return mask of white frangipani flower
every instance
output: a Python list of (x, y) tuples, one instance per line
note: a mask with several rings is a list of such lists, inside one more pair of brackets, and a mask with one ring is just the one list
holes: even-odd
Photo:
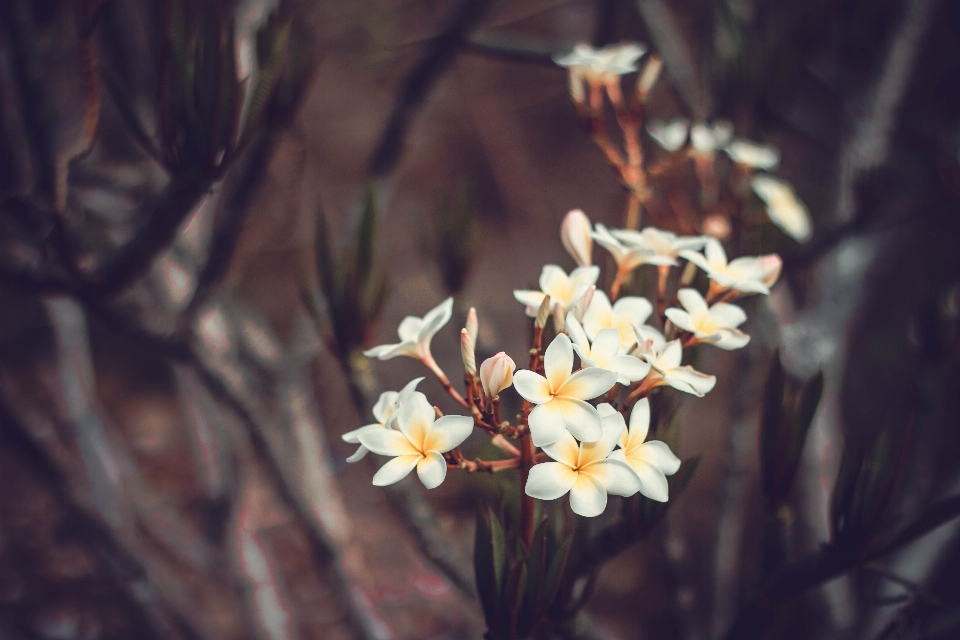
[[(396, 419), (396, 411), (398, 407), (411, 397), (417, 386), (424, 378), (419, 377), (406, 384), (400, 392), (392, 391), (383, 392), (374, 406), (372, 412), (376, 422), (345, 433), (341, 436), (343, 441), (353, 444), (360, 444), (359, 434), (367, 429), (391, 428), (390, 423)], [(355, 453), (346, 459), (349, 464), (363, 459), (369, 450), (361, 444)]]
[(756, 293), (769, 294), (769, 288), (766, 282), (769, 270), (767, 265), (772, 266), (772, 256), (748, 257), (740, 257), (728, 263), (726, 254), (720, 242), (712, 237), (706, 240), (704, 254), (692, 251), (681, 251), (680, 256), (690, 261), (706, 272), (708, 277), (722, 287), (730, 288), (747, 293)]
[(622, 244), (602, 223), (596, 223), (595, 230), (591, 235), (595, 241), (609, 251), (621, 272), (629, 272), (648, 261), (654, 254), (646, 248)]
[(621, 448), (610, 454), (610, 459), (622, 461), (636, 473), (641, 483), (640, 493), (649, 498), (661, 502), (668, 501), (668, 485), (666, 476), (675, 474), (682, 463), (664, 442), (656, 441), (644, 442), (648, 434), (650, 418), (649, 399), (643, 398), (636, 403), (631, 411), (629, 428), (621, 434), (619, 442)]
[(794, 239), (802, 243), (809, 241), (812, 235), (812, 228), (809, 213), (806, 207), (798, 198), (792, 187), (789, 183), (767, 175), (757, 174), (751, 180), (752, 189), (765, 204), (766, 211), (771, 221)]
[(398, 332), (401, 342), (396, 344), (376, 346), (363, 352), (365, 356), (382, 360), (386, 360), (399, 356), (409, 356), (423, 361), (427, 363), (432, 363), (433, 359), (430, 349), (431, 341), (436, 332), (446, 324), (451, 318), (453, 305), (453, 298), (449, 298), (430, 311), (422, 318), (411, 316), (404, 317), (399, 326)]
[(571, 53), (553, 58), (555, 63), (560, 66), (575, 70), (588, 80), (606, 81), (612, 76), (619, 76), (637, 71), (637, 61), (647, 51), (641, 46), (634, 43), (611, 45), (600, 49), (596, 49), (586, 44), (581, 43), (576, 45)]
[(690, 124), (688, 120), (683, 118), (677, 118), (668, 123), (660, 121), (653, 121), (647, 126), (647, 130), (650, 135), (661, 147), (667, 151), (674, 152), (680, 149), (686, 142)]
[(625, 462), (608, 458), (624, 431), (624, 419), (611, 406), (601, 404), (601, 408), (607, 414), (602, 420), (601, 434), (595, 443), (579, 443), (565, 431), (556, 442), (543, 447), (543, 451), (555, 461), (534, 465), (530, 470), (525, 489), (526, 495), (543, 500), (553, 500), (561, 497), (569, 492), (571, 509), (577, 514), (586, 517), (594, 517), (604, 512), (608, 494), (631, 496), (641, 490), (641, 480)]
[(649, 371), (650, 367), (648, 363), (626, 353), (622, 347), (620, 333), (614, 328), (606, 328), (599, 331), (591, 344), (580, 324), (572, 314), (568, 314), (565, 327), (573, 344), (573, 348), (580, 358), (584, 367), (595, 367), (617, 373), (617, 383), (624, 385), (643, 379)]
[(636, 334), (634, 328), (642, 325), (650, 316), (653, 310), (653, 305), (644, 297), (630, 296), (619, 298), (612, 306), (605, 292), (597, 290), (582, 320), (582, 327), (588, 337), (592, 340), (596, 338), (601, 330), (608, 328), (616, 328), (620, 336), (620, 348), (627, 351), (636, 343)]
[(544, 265), (539, 279), (540, 291), (522, 290), (514, 290), (515, 299), (526, 306), (526, 312), (528, 316), (535, 317), (540, 306), (546, 295), (550, 295), (550, 310), (555, 312), (558, 308), (564, 316), (571, 305), (577, 301), (591, 286), (595, 285), (600, 273), (599, 267), (593, 266), (575, 268), (569, 275), (556, 265)]
[(747, 319), (746, 313), (739, 307), (728, 303), (719, 303), (709, 306), (697, 289), (685, 288), (679, 290), (677, 294), (678, 299), (685, 309), (671, 308), (666, 309), (665, 314), (677, 327), (692, 334), (701, 342), (709, 343), (726, 350), (732, 350), (744, 347), (751, 338), (737, 328)]
[(779, 151), (774, 146), (759, 144), (741, 139), (736, 139), (723, 149), (734, 162), (751, 168), (763, 170), (772, 170), (778, 166), (780, 159)]
[(647, 227), (640, 231), (625, 229), (613, 230), (612, 234), (625, 244), (645, 249), (653, 254), (647, 260), (648, 264), (668, 266), (676, 266), (676, 260), (682, 250), (700, 250), (706, 242), (706, 236), (679, 237), (671, 232), (651, 227)]
[(591, 236), (590, 220), (581, 209), (573, 209), (565, 216), (561, 226), (561, 240), (565, 249), (581, 267), (590, 266), (592, 262), (592, 256), (593, 240)]
[(691, 145), (695, 154), (706, 156), (713, 156), (717, 150), (726, 147), (732, 138), (733, 130), (732, 125), (725, 121), (719, 121), (711, 125), (700, 123), (694, 124), (690, 131)]
[(504, 352), (500, 352), (482, 362), (479, 370), (480, 378), (485, 397), (490, 400), (512, 384), (516, 363)]
[(601, 435), (599, 414), (595, 408), (586, 402), (608, 391), (617, 383), (617, 373), (597, 368), (587, 368), (573, 373), (574, 353), (570, 339), (561, 332), (551, 343), (544, 353), (544, 365), (545, 377), (528, 370), (517, 371), (514, 375), (514, 387), (521, 396), (536, 405), (527, 418), (533, 443), (539, 447), (555, 443), (568, 429), (579, 441), (595, 442)]
[(666, 342), (662, 334), (654, 328), (645, 325), (637, 330), (639, 345), (635, 355), (644, 359), (651, 365), (651, 370), (644, 384), (650, 381), (650, 387), (668, 385), (678, 390), (702, 397), (716, 385), (716, 377), (696, 371), (689, 365), (681, 366), (682, 358), (682, 346), (679, 340)]
[(383, 465), (373, 477), (373, 485), (380, 486), (392, 484), (404, 478), (416, 467), (421, 481), (427, 489), (431, 489), (440, 485), (446, 477), (447, 464), (442, 454), (456, 448), (469, 436), (473, 429), (472, 417), (450, 415), (436, 419), (434, 409), (422, 393), (415, 392), (399, 408), (397, 418), (398, 429), (367, 429), (360, 432), (359, 437), (360, 443), (375, 453), (394, 458)]

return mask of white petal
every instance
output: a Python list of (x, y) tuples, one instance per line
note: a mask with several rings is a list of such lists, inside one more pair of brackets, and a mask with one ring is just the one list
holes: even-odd
[(432, 451), (440, 453), (448, 452), (463, 443), (473, 431), (473, 420), (470, 416), (446, 415), (436, 420), (430, 428), (424, 440), (424, 451)]
[(374, 428), (383, 428), (383, 424), (369, 424), (371, 425), (366, 425), (354, 430), (344, 433), (341, 437), (344, 442), (355, 444), (360, 443), (359, 434), (367, 429)]
[(694, 264), (705, 272), (709, 273), (711, 272), (711, 268), (706, 259), (702, 254), (692, 250), (681, 250), (678, 255)]
[(679, 366), (682, 360), (682, 343), (678, 340), (673, 340), (667, 343), (659, 354), (657, 360), (658, 364), (662, 369), (667, 370), (672, 369)]
[(555, 395), (581, 400), (589, 400), (597, 397), (610, 390), (616, 383), (617, 377), (616, 373), (602, 369), (595, 368), (581, 369), (571, 376), (555, 391)]
[(597, 266), (586, 266), (580, 267), (573, 270), (570, 275), (570, 281), (573, 289), (578, 292), (574, 294), (573, 299), (577, 299), (588, 288), (596, 284), (600, 274), (600, 268)]
[(620, 348), (621, 339), (619, 331), (614, 328), (607, 328), (601, 330), (597, 333), (591, 346), (591, 354), (593, 358), (609, 359), (616, 355)]
[(565, 431), (566, 425), (562, 408), (557, 400), (553, 400), (537, 406), (529, 413), (528, 423), (533, 443), (540, 448), (558, 441)]
[(594, 295), (590, 305), (583, 317), (583, 327), (588, 336), (595, 336), (599, 330), (611, 326), (612, 314), (612, 306), (606, 294), (602, 290), (597, 290)]
[(401, 432), (385, 429), (370, 429), (359, 433), (359, 439), (361, 444), (376, 454), (389, 456), (401, 456), (419, 454), (417, 450)]
[(613, 360), (614, 369), (618, 376), (618, 383), (625, 385), (644, 379), (649, 374), (650, 364), (631, 355), (616, 356)]
[(747, 317), (745, 312), (738, 306), (727, 303), (718, 303), (709, 308), (708, 317), (717, 325), (724, 328), (735, 328), (746, 321)]
[(737, 329), (720, 329), (718, 332), (718, 339), (711, 341), (714, 345), (723, 350), (734, 350), (742, 348), (748, 344), (750, 340), (750, 336)]
[(627, 497), (634, 495), (641, 490), (642, 484), (638, 476), (627, 463), (615, 458), (611, 458), (593, 463), (581, 471), (593, 477), (602, 483), (607, 493)]
[(715, 386), (716, 380), (715, 376), (704, 374), (696, 371), (688, 365), (675, 368), (665, 373), (664, 377), (664, 381), (672, 387), (679, 390), (701, 397), (711, 390)]
[(420, 355), (418, 349), (418, 344), (415, 342), (404, 342), (391, 345), (383, 345), (375, 347), (363, 352), (365, 356), (382, 360), (388, 360), (400, 356), (406, 356), (420, 359)]
[(727, 265), (727, 258), (721, 243), (716, 238), (710, 238), (705, 242), (704, 254), (711, 271), (721, 269)]
[(352, 455), (345, 459), (347, 463), (353, 463), (358, 461), (364, 458), (369, 451), (367, 448), (361, 445)]
[(584, 517), (594, 517), (601, 514), (604, 510), (607, 502), (607, 493), (601, 482), (585, 473), (579, 473), (570, 491), (570, 506), (575, 513)]
[(564, 426), (572, 435), (582, 442), (594, 442), (601, 436), (600, 417), (595, 408), (591, 405), (581, 400), (569, 398), (558, 398), (552, 402), (541, 406), (558, 405), (563, 417)]
[(549, 456), (556, 461), (564, 464), (572, 468), (577, 466), (580, 452), (580, 446), (574, 438), (569, 432), (564, 431), (556, 442), (542, 447), (543, 451)]
[(628, 457), (627, 461), (640, 480), (641, 484), (640, 492), (645, 496), (655, 501), (664, 502), (668, 501), (668, 484), (665, 475), (657, 468), (649, 464), (644, 461)]
[(429, 451), (417, 464), (417, 470), (420, 480), (427, 489), (433, 489), (440, 485), (446, 477), (447, 467), (446, 463), (442, 455), (436, 451)]
[(373, 477), (372, 483), (376, 486), (385, 486), (393, 484), (404, 478), (409, 474), (423, 457), (419, 454), (395, 457), (382, 466)]
[(581, 350), (589, 356), (591, 350), (589, 342), (583, 328), (572, 313), (568, 313), (566, 317), (565, 328), (573, 344), (574, 349), (580, 354)]
[(639, 325), (644, 323), (650, 316), (653, 310), (653, 306), (646, 298), (637, 296), (629, 296), (618, 299), (614, 304), (612, 310), (614, 316), (616, 317), (628, 319), (631, 324)]
[(631, 412), (629, 424), (629, 436), (628, 445), (623, 448), (630, 449), (644, 442), (648, 433), (650, 421), (650, 406), (648, 398), (643, 398), (636, 403)]
[(670, 450), (669, 446), (660, 441), (652, 441), (643, 444), (635, 450), (631, 452), (631, 457), (635, 457), (644, 461), (656, 467), (666, 475), (672, 475), (676, 473), (681, 464), (680, 459)]
[(691, 317), (690, 314), (683, 310), (671, 307), (665, 310), (664, 314), (674, 325), (681, 329), (692, 333), (696, 333), (696, 326)]
[(408, 400), (400, 407), (398, 415), (398, 427), (409, 440), (412, 445), (422, 449), (425, 437), (436, 418), (436, 413), (424, 394), (420, 392), (414, 392)]
[(565, 334), (559, 333), (547, 348), (544, 355), (544, 369), (546, 378), (550, 384), (550, 389), (555, 393), (569, 379), (573, 366), (573, 351), (570, 339)]
[(581, 443), (577, 465), (581, 467), (595, 463), (606, 458), (613, 451), (626, 427), (624, 419), (618, 411), (601, 417), (601, 437), (594, 443)]
[(576, 482), (578, 474), (566, 465), (556, 462), (546, 462), (532, 466), (524, 490), (527, 495), (542, 500), (554, 500), (566, 494)]
[(514, 373), (513, 382), (514, 387), (522, 397), (532, 403), (539, 405), (550, 401), (552, 397), (548, 381), (542, 376), (534, 372), (527, 370), (520, 370)]
[(449, 297), (426, 314), (423, 319), (423, 325), (419, 333), (418, 340), (428, 344), (433, 335), (449, 321), (452, 315), (453, 303), (453, 298)]
[(542, 269), (539, 280), (539, 284), (542, 292), (553, 296), (553, 302), (560, 302), (555, 294), (558, 291), (566, 289), (568, 285), (569, 279), (567, 275), (559, 266), (553, 265), (545, 265)]
[(402, 342), (414, 342), (416, 341), (423, 326), (423, 319), (412, 316), (406, 316), (401, 322), (398, 329), (398, 334)]
[(393, 412), (398, 400), (400, 393), (393, 391), (388, 391), (381, 394), (377, 402), (373, 408), (373, 415), (377, 420), (379, 424), (385, 424), (390, 416)]
[(523, 290), (516, 290), (513, 292), (516, 300), (526, 306), (527, 315), (534, 317), (543, 301), (545, 294), (539, 291)]
[(677, 293), (677, 298), (683, 306), (685, 310), (694, 315), (708, 311), (708, 306), (704, 298), (696, 289), (690, 288), (682, 288)]
[(404, 402), (411, 397), (419, 383), (423, 381), (425, 377), (419, 377), (412, 380), (405, 385), (398, 394), (397, 401), (398, 404)]

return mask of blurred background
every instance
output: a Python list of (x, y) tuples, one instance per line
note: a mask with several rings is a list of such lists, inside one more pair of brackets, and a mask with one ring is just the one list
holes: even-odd
[[(584, 587), (591, 596), (550, 633), (569, 638), (960, 638), (960, 359), (960, 3), (952, 0), (395, 0), (1, 0), (0, 25), (0, 639), (481, 638), (485, 628), (471, 573), (476, 509), (509, 489), (499, 476), (455, 474), (429, 494), (411, 477), (388, 490), (370, 486), (374, 460), (347, 466), (341, 434), (369, 422), (376, 395), (426, 373), (411, 358), (372, 363), (357, 356), (362, 347), (393, 342), (397, 323), (455, 295), (454, 319), (434, 338), (434, 355), (455, 382), (461, 369), (457, 334), (469, 306), (480, 312), (479, 358), (504, 350), (523, 363), (532, 330), (511, 290), (533, 287), (544, 263), (573, 268), (559, 241), (559, 222), (572, 207), (611, 227), (623, 225), (625, 190), (577, 119), (564, 71), (550, 59), (580, 43), (641, 42), (664, 60), (664, 70), (645, 108), (649, 119), (730, 120), (738, 135), (779, 148), (780, 170), (810, 210), (814, 237), (801, 245), (766, 222), (733, 237), (731, 255), (782, 254), (785, 272), (769, 297), (747, 300), (749, 344), (743, 351), (697, 353), (697, 368), (720, 379), (708, 397), (678, 400), (678, 455), (700, 465), (663, 518)], [(642, 222), (686, 233), (663, 197)], [(446, 412), (456, 408), (430, 378), (420, 386)], [(693, 188), (684, 171), (670, 176), (672, 194)], [(762, 217), (762, 204), (750, 199), (743, 215)]]

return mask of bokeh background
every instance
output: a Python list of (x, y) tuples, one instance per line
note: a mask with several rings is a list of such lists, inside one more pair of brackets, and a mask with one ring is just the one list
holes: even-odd
[[(647, 107), (650, 118), (728, 119), (740, 135), (780, 148), (781, 169), (811, 211), (814, 238), (800, 245), (766, 224), (741, 249), (782, 253), (785, 273), (769, 298), (748, 300), (750, 345), (740, 352), (703, 352), (697, 367), (720, 378), (713, 393), (679, 402), (680, 458), (703, 457), (690, 484), (651, 534), (601, 569), (585, 611), (557, 635), (602, 638), (952, 638), (960, 635), (960, 537), (955, 496), (960, 489), (960, 251), (960, 3), (952, 0), (434, 0), (188, 0), (2, 0), (0, 15), (0, 637), (13, 639), (480, 638), (485, 627), (474, 593), (471, 563), (475, 509), (506, 490), (498, 477), (453, 474), (429, 495), (411, 478), (388, 490), (371, 487), (372, 462), (346, 466), (341, 434), (368, 422), (375, 395), (424, 374), (416, 361), (364, 362), (355, 348), (392, 342), (398, 321), (456, 296), (454, 319), (434, 339), (434, 354), (455, 381), (461, 369), (457, 333), (469, 306), (480, 312), (479, 357), (505, 350), (522, 363), (531, 329), (511, 291), (533, 286), (543, 263), (573, 266), (559, 244), (559, 221), (573, 207), (610, 226), (622, 225), (625, 191), (577, 121), (564, 71), (550, 60), (578, 43), (642, 42), (664, 59), (664, 70)], [(775, 361), (796, 385), (824, 374), (823, 391), (785, 507), (772, 515), (765, 507), (760, 444), (764, 390)], [(772, 517), (784, 531), (782, 555), (770, 564), (763, 537)], [(861, 479), (854, 535), (841, 467)], [(909, 542), (882, 554), (864, 552), (907, 528)], [(653, 207), (644, 222), (677, 229), (668, 207)], [(421, 387), (444, 411), (456, 409), (429, 378)], [(817, 564), (826, 542), (837, 552)]]

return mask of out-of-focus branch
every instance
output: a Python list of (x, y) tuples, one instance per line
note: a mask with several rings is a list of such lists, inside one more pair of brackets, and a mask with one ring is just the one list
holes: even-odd
[(405, 134), (414, 111), (425, 98), (429, 90), (444, 71), (453, 61), (455, 52), (464, 46), (471, 30), (481, 21), (492, 0), (463, 0), (441, 31), (426, 44), (426, 51), (407, 76), (401, 88), (393, 109), (368, 165), (368, 173), (373, 177), (383, 176), (394, 166), (402, 151)]

